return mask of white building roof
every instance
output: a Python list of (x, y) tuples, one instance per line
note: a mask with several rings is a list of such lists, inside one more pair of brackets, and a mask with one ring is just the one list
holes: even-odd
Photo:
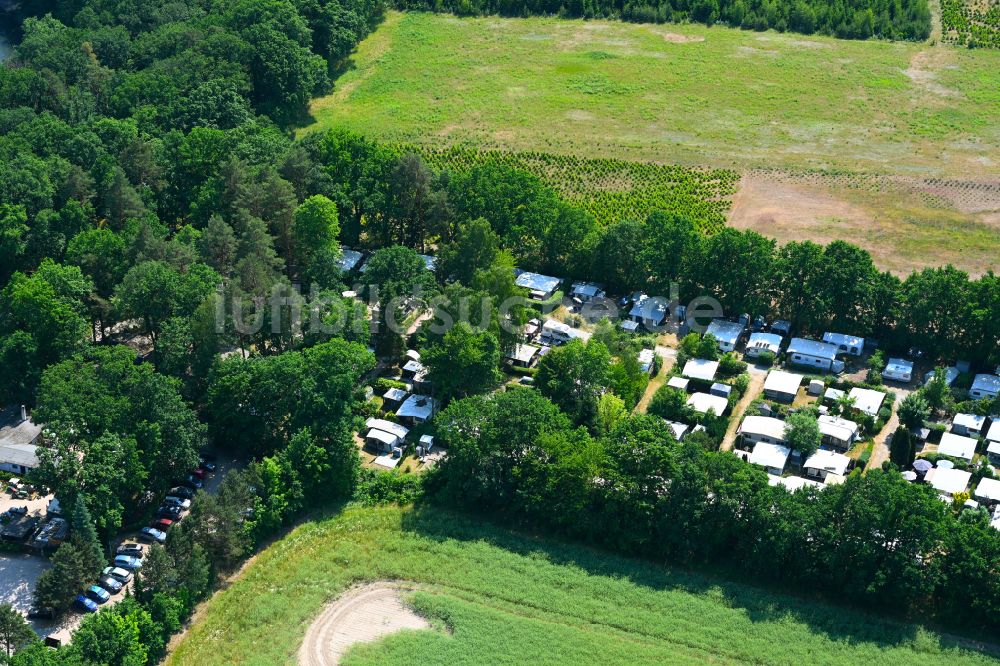
[(963, 427), (967, 430), (975, 432), (980, 432), (985, 425), (986, 417), (982, 416), (964, 413), (960, 413), (955, 416), (953, 420), (953, 427), (956, 426)]
[(625, 331), (633, 333), (639, 329), (640, 323), (629, 319), (620, 321), (620, 327)]
[(589, 340), (591, 334), (581, 330), (572, 327), (564, 323), (554, 319), (548, 319), (543, 323), (542, 330), (544, 336), (546, 334), (551, 335), (555, 334), (570, 340), (574, 339)]
[(520, 273), (515, 280), (515, 284), (520, 287), (526, 288), (533, 293), (548, 294), (555, 291), (561, 281), (559, 278), (525, 271)]
[(1000, 441), (993, 441), (995, 442), (990, 442), (987, 448), (987, 453), (996, 455), (1000, 455)]
[(822, 337), (823, 342), (847, 349), (855, 348), (859, 350), (863, 349), (865, 340), (863, 337), (852, 335), (833, 332), (825, 332)]
[(726, 344), (733, 347), (737, 342), (745, 329), (745, 325), (743, 324), (722, 319), (715, 319), (709, 325), (705, 332), (705, 336), (711, 334), (718, 342)]
[(38, 446), (31, 444), (2, 444), (0, 447), (0, 463), (22, 466), (26, 468), (36, 468), (38, 464), (37, 452)]
[(845, 455), (828, 450), (820, 449), (807, 459), (803, 468), (823, 470), (841, 476), (845, 475), (847, 469), (851, 459)]
[(642, 349), (638, 355), (638, 361), (643, 371), (648, 372), (651, 370), (654, 363), (655, 357), (654, 349)]
[(629, 313), (629, 318), (640, 319), (644, 323), (648, 323), (655, 326), (659, 326), (666, 317), (668, 304), (666, 299), (658, 297), (652, 297), (642, 294), (633, 306)]
[(760, 442), (755, 445), (752, 453), (749, 459), (750, 463), (770, 468), (783, 469), (787, 462), (791, 449), (785, 446), (770, 443)]
[(784, 394), (792, 395), (796, 395), (801, 384), (802, 376), (778, 370), (770, 370), (764, 384), (764, 391), (772, 391)]
[(821, 488), (825, 485), (817, 481), (796, 476), (782, 477), (769, 474), (768, 485), (775, 486), (784, 486), (790, 493), (806, 487), (810, 487)]
[(986, 434), (987, 441), (1000, 443), (1000, 418), (993, 418), (992, 423)]
[(402, 371), (408, 372), (416, 374), (424, 371), (425, 368), (420, 361), (411, 359), (403, 366)]
[(820, 415), (817, 420), (821, 434), (828, 437), (843, 441), (850, 441), (855, 437), (859, 431), (859, 425), (853, 421), (839, 417), (827, 415)]
[(688, 377), (705, 381), (713, 381), (719, 366), (719, 361), (712, 361), (704, 359), (691, 359), (684, 365), (683, 374)]
[(870, 389), (855, 387), (850, 390), (849, 396), (854, 399), (854, 406), (861, 411), (872, 416), (876, 416), (886, 396), (884, 393)]
[(985, 501), (1000, 501), (1000, 480), (987, 478), (983, 478), (979, 483), (973, 495), (978, 498)]
[(970, 390), (975, 391), (979, 391), (988, 394), (997, 395), (1000, 391), (1000, 377), (990, 374), (977, 374), (974, 379), (973, 383)]
[(824, 399), (832, 402), (836, 402), (846, 393), (842, 390), (830, 387), (826, 390), (824, 394)]
[(405, 426), (388, 420), (375, 418), (369, 418), (365, 423), (365, 428), (369, 430), (374, 429), (380, 430), (394, 435), (403, 440), (408, 435), (409, 431)]
[(686, 391), (690, 382), (690, 380), (686, 378), (678, 376), (673, 376), (667, 381), (667, 386), (678, 389)]
[(20, 420), (20, 410), (15, 408), (8, 408), (0, 417), (0, 446), (10, 446), (34, 444), (42, 432), (42, 427), (34, 422), (29, 418), (23, 421)]
[(956, 469), (934, 468), (927, 473), (925, 480), (931, 484), (935, 489), (942, 493), (952, 494), (965, 491), (968, 486), (971, 476), (971, 472)]
[(520, 344), (516, 344), (514, 351), (507, 357), (520, 363), (529, 364), (539, 352), (540, 348), (534, 345)]
[(373, 428), (366, 434), (366, 439), (373, 439), (381, 442), (389, 446), (393, 446), (402, 440), (395, 434), (375, 428)]
[(977, 444), (977, 440), (973, 438), (957, 435), (953, 433), (943, 433), (938, 449), (939, 454), (971, 461), (974, 455)]
[(913, 370), (913, 363), (907, 360), (898, 358), (890, 358), (887, 363), (882, 373), (883, 377), (890, 379), (911, 379)]
[(372, 462), (375, 465), (389, 469), (395, 468), (401, 461), (401, 457), (395, 457), (390, 453), (388, 454), (376, 457)]
[(406, 399), (409, 394), (403, 389), (392, 387), (386, 391), (383, 397), (386, 400), (400, 402)]
[(778, 441), (783, 441), (785, 436), (786, 423), (779, 419), (771, 417), (757, 416), (751, 416), (745, 417), (738, 431), (741, 434), (747, 434), (765, 436)]
[(772, 333), (757, 332), (751, 334), (747, 344), (747, 350), (769, 351), (775, 354), (779, 353), (782, 340), (782, 336)]
[(411, 395), (399, 408), (396, 413), (397, 417), (404, 418), (411, 418), (422, 421), (426, 421), (436, 412), (437, 406), (436, 402), (433, 398), (426, 396)]
[[(945, 380), (947, 386), (951, 386), (961, 373), (958, 368), (954, 366), (949, 367), (945, 368)], [(932, 381), (936, 373), (936, 369), (929, 372), (925, 375), (925, 383), (928, 384)]]
[(710, 410), (714, 411), (716, 415), (722, 415), (728, 407), (728, 401), (726, 398), (705, 393), (694, 393), (689, 396), (687, 403), (690, 406), (696, 411), (703, 414)]
[(787, 352), (789, 356), (796, 353), (808, 356), (826, 359), (831, 361), (835, 360), (838, 351), (836, 346), (822, 342), (800, 338), (791, 338)]
[(680, 441), (690, 428), (688, 425), (673, 421), (665, 420), (666, 424), (670, 427), (676, 440)]
[(340, 270), (344, 273), (352, 271), (361, 261), (364, 254), (358, 251), (344, 248), (338, 263)]
[(574, 282), (571, 288), (571, 295), (587, 298), (593, 298), (604, 295), (604, 292), (600, 284), (588, 282)]

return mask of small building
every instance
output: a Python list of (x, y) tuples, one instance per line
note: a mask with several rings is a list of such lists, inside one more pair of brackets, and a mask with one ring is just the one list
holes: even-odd
[(420, 361), (411, 358), (406, 362), (402, 368), (402, 376), (407, 379), (412, 379), (421, 374), (426, 372), (426, 369)]
[(863, 337), (832, 332), (825, 332), (822, 337), (823, 342), (833, 345), (837, 348), (838, 352), (854, 356), (861, 356), (864, 350), (865, 340)]
[(835, 365), (837, 352), (837, 347), (827, 343), (801, 338), (791, 338), (786, 355), (788, 362), (794, 365), (825, 370), (834, 370), (840, 366)]
[(665, 422), (671, 430), (676, 440), (680, 442), (683, 438), (690, 430), (690, 426), (674, 421), (665, 420)]
[(430, 420), (437, 411), (438, 406), (436, 401), (431, 397), (423, 396), (411, 395), (399, 408), (396, 413), (397, 418), (404, 423), (408, 423), (414, 425), (422, 424)]
[(746, 416), (738, 429), (737, 434), (741, 436), (744, 442), (755, 444), (760, 443), (781, 444), (785, 443), (786, 422), (776, 418), (761, 416)]
[(993, 441), (988, 443), (986, 453), (987, 459), (991, 465), (1000, 467), (1000, 441)]
[(538, 319), (531, 319), (524, 325), (523, 332), (526, 339), (531, 340), (535, 338), (541, 332), (541, 321)]
[(732, 386), (721, 382), (718, 382), (711, 385), (709, 393), (712, 395), (723, 397), (728, 399), (732, 392), (733, 388)]
[(924, 480), (948, 500), (952, 495), (966, 491), (968, 487), (971, 476), (971, 472), (950, 468), (945, 468), (935, 467), (927, 472)]
[(952, 433), (944, 433), (939, 444), (938, 449), (938, 454), (956, 458), (963, 459), (971, 462), (974, 456), (978, 441), (970, 437), (966, 437)]
[(541, 349), (537, 346), (526, 344), (517, 344), (513, 350), (507, 354), (507, 359), (513, 366), (526, 369), (532, 367), (538, 359)]
[(904, 383), (908, 383), (912, 381), (913, 369), (913, 363), (907, 360), (898, 358), (890, 358), (887, 363), (882, 373), (882, 377), (886, 380)]
[(846, 450), (851, 448), (857, 440), (860, 429), (859, 425), (853, 421), (840, 417), (825, 415), (820, 415), (817, 420), (824, 445), (841, 450)]
[[(956, 381), (960, 374), (960, 370), (954, 366), (945, 368), (945, 383), (949, 388)], [(929, 372), (925, 375), (925, 384), (930, 384), (933, 380), (936, 373), (936, 369)]]
[(788, 461), (791, 450), (785, 446), (764, 442), (760, 442), (755, 445), (749, 459), (750, 463), (764, 467), (768, 473), (780, 477), (783, 473)]
[(629, 313), (628, 318), (633, 321), (644, 325), (649, 329), (654, 329), (663, 325), (668, 313), (668, 304), (666, 299), (658, 297), (651, 297), (645, 294), (640, 294), (638, 299), (636, 299)]
[(810, 380), (808, 385), (807, 392), (810, 396), (820, 396), (823, 394), (825, 387), (824, 381), (817, 379)]
[(996, 398), (1000, 391), (1000, 379), (997, 375), (985, 374), (976, 374), (969, 393), (970, 397), (976, 400), (989, 399)]
[(430, 255), (421, 254), (420, 257), (423, 261), (427, 270), (431, 272), (436, 272), (436, 258)]
[(751, 358), (759, 358), (763, 353), (768, 352), (776, 356), (780, 353), (781, 344), (783, 340), (782, 336), (774, 333), (769, 333), (757, 332), (750, 335), (745, 351), (745, 356)]
[(401, 405), (409, 396), (408, 392), (399, 388), (393, 387), (388, 389), (383, 396), (383, 409), (386, 411), (393, 411)]
[(716, 339), (720, 351), (725, 352), (733, 352), (742, 337), (746, 327), (743, 323), (729, 321), (724, 319), (715, 319), (709, 325), (704, 335), (711, 335)]
[(723, 415), (728, 407), (728, 400), (719, 396), (698, 392), (690, 395), (688, 399), (687, 404), (698, 413), (705, 414), (712, 410), (718, 416)]
[(365, 442), (380, 452), (391, 452), (393, 448), (401, 444), (410, 431), (401, 424), (383, 419), (369, 418), (365, 424), (366, 431)]
[(678, 376), (673, 376), (668, 380), (667, 385), (668, 387), (673, 388), (687, 392), (690, 382), (690, 380), (684, 377)]
[(979, 483), (972, 495), (983, 503), (1000, 503), (1000, 480), (988, 478), (983, 478)]
[(37, 449), (41, 439), (42, 427), (31, 420), (28, 416), (26, 410), (22, 408), (9, 408), (0, 413), (0, 469), (20, 476), (38, 467)]
[(549, 300), (556, 292), (561, 282), (559, 278), (548, 276), (526, 271), (518, 273), (515, 279), (516, 286), (527, 289), (529, 293), (529, 299), (541, 302)]
[(341, 273), (345, 274), (354, 271), (361, 263), (364, 257), (362, 252), (346, 248), (344, 248), (338, 263)]
[(845, 455), (832, 451), (820, 449), (807, 459), (803, 466), (803, 469), (807, 477), (816, 479), (825, 482), (829, 474), (844, 477), (852, 460)]
[(769, 474), (768, 479), (769, 485), (774, 486), (781, 486), (785, 488), (790, 492), (795, 492), (803, 488), (822, 488), (824, 484), (814, 480), (796, 476), (783, 477)]
[(986, 442), (996, 442), (1000, 443), (1000, 417), (995, 416), (991, 420), (991, 424), (985, 435)]
[(625, 331), (629, 333), (636, 333), (641, 325), (639, 322), (629, 319), (625, 319), (620, 322), (620, 327)]
[(885, 398), (885, 394), (875, 390), (858, 387), (853, 387), (849, 393), (849, 397), (853, 399), (855, 408), (873, 417), (877, 416), (880, 409)]
[(572, 284), (570, 293), (571, 297), (576, 298), (585, 303), (595, 299), (601, 299), (606, 297), (606, 293), (600, 284), (589, 282), (578, 282)]
[(542, 342), (558, 345), (564, 344), (576, 339), (586, 342), (591, 337), (589, 333), (572, 327), (564, 323), (554, 319), (548, 319), (543, 324), (540, 338)]
[(702, 359), (690, 359), (685, 365), (683, 371), (683, 376), (693, 379), (709, 382), (714, 380), (718, 370), (719, 362)]
[(764, 395), (768, 398), (776, 401), (789, 403), (793, 402), (801, 385), (802, 377), (796, 374), (777, 370), (770, 370), (764, 384), (763, 391)]
[(955, 416), (953, 420), (951, 431), (956, 434), (968, 437), (977, 436), (981, 436), (985, 427), (987, 417), (964, 413), (960, 413)]
[(431, 452), (434, 446), (434, 435), (427, 434), (420, 436), (417, 454), (421, 456)]
[(638, 362), (642, 371), (648, 374), (652, 373), (655, 363), (655, 353), (653, 349), (642, 349), (638, 355)]
[(782, 336), (786, 336), (790, 335), (792, 326), (791, 322), (787, 320), (775, 320), (769, 327), (771, 332)]

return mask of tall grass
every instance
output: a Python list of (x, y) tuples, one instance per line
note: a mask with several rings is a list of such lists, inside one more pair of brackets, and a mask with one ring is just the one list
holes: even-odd
[(252, 664), (290, 664), (311, 621), (327, 603), (355, 581), (395, 579), (413, 582), (421, 587), (410, 602), (444, 631), (407, 632), (352, 650), (346, 663), (355, 665), (433, 663), (463, 664), (698, 663), (838, 664), (885, 663), (953, 665), (999, 663), (915, 626), (893, 623), (853, 612), (574, 547), (529, 538), (439, 511), (384, 507), (346, 509), (342, 514), (302, 526), (264, 552), (231, 587), (212, 598), (202, 616), (166, 662), (171, 665)]

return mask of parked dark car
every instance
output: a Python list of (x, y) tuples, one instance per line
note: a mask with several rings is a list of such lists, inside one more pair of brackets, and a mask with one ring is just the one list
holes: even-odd
[(118, 546), (116, 550), (116, 555), (126, 555), (138, 557), (142, 557), (144, 552), (142, 547), (140, 544), (132, 542), (125, 542)]
[(198, 478), (193, 475), (189, 475), (183, 484), (195, 490), (199, 490), (203, 488), (203, 482)]
[(167, 518), (172, 520), (176, 520), (180, 518), (182, 511), (181, 507), (164, 505), (159, 507), (156, 514), (157, 518)]
[(44, 619), (51, 620), (56, 618), (56, 612), (54, 608), (48, 607), (31, 607), (27, 614), (27, 619)]
[(195, 492), (192, 488), (184, 486), (180, 486), (171, 488), (168, 494), (171, 496), (179, 497), (185, 499), (193, 499)]
[(91, 585), (86, 591), (87, 597), (99, 604), (107, 603), (111, 596), (109, 592), (101, 587), (96, 585)]
[(97, 612), (99, 606), (95, 602), (83, 594), (76, 595), (74, 602), (74, 607), (78, 610), (89, 613)]
[(113, 594), (118, 593), (123, 587), (123, 583), (109, 575), (103, 575), (99, 578), (98, 582), (104, 589)]

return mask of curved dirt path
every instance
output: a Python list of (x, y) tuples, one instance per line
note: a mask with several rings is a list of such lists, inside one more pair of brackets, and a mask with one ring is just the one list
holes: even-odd
[(399, 593), (404, 587), (398, 584), (386, 582), (376, 582), (349, 590), (325, 608), (310, 627), (298, 652), (298, 662), (300, 666), (332, 666), (339, 663), (341, 656), (355, 643), (370, 642), (404, 629), (430, 629), (430, 624), (403, 603)]

